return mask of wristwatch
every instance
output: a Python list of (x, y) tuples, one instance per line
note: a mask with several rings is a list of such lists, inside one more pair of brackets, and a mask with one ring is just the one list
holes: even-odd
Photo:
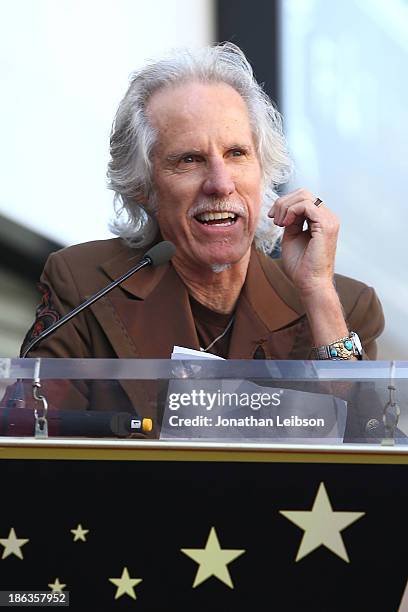
[(335, 341), (329, 344), (313, 348), (315, 359), (322, 360), (348, 360), (355, 356), (358, 360), (362, 360), (363, 352), (360, 339), (357, 333), (352, 331), (348, 336)]

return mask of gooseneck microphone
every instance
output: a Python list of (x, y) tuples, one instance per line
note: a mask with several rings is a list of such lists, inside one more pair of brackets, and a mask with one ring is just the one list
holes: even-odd
[(165, 264), (174, 256), (176, 250), (174, 244), (168, 241), (162, 241), (150, 249), (136, 265), (125, 273), (79, 305), (41, 333), (38, 337), (32, 340), (21, 354), (21, 358), (25, 358), (32, 349), (44, 339), (52, 334), (81, 312), (109, 293), (112, 290), (142, 268), (151, 265), (155, 267)]
[[(114, 435), (120, 437), (126, 437), (134, 433), (152, 431), (152, 420), (148, 418), (142, 418), (135, 414), (125, 413), (101, 412), (93, 410), (78, 413), (70, 410), (59, 410), (48, 414), (48, 418), (51, 429), (55, 429), (60, 435), (67, 436), (110, 437)], [(65, 315), (30, 342), (21, 354), (21, 358), (26, 358), (30, 351), (43, 340), (55, 332), (78, 314), (106, 295), (117, 286), (141, 269), (150, 265), (156, 267), (167, 263), (175, 253), (175, 247), (170, 241), (162, 241), (148, 250), (140, 261), (132, 268)], [(0, 410), (0, 435), (31, 435), (32, 427), (32, 410), (25, 409), (24, 392), (22, 381), (18, 380), (11, 398), (7, 402), (6, 407)]]

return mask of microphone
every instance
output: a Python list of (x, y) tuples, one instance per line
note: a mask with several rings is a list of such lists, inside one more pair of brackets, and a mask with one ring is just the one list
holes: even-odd
[[(152, 431), (153, 425), (152, 418), (142, 418), (136, 415), (125, 412), (113, 412), (92, 410), (87, 411), (68, 410), (49, 410), (47, 416), (49, 432), (52, 437), (60, 436), (67, 437), (88, 437), (92, 438), (109, 437), (128, 437), (133, 433), (147, 433)], [(0, 434), (10, 436), (32, 436), (33, 411), (28, 408), (17, 408), (8, 412), (7, 419), (1, 423)]]
[[(90, 437), (94, 435), (112, 437), (112, 434), (122, 437), (134, 432), (148, 432), (152, 430), (152, 420), (125, 413), (111, 413), (92, 411), (79, 412), (71, 411), (49, 411), (48, 418), (55, 423), (59, 423), (63, 432), (68, 436), (83, 435)], [(142, 268), (151, 265), (155, 267), (168, 262), (173, 256), (176, 250), (174, 244), (168, 241), (162, 241), (148, 250), (137, 264), (125, 273), (79, 305), (41, 333), (37, 338), (33, 339), (21, 353), (21, 358), (26, 358), (29, 352), (44, 339), (52, 334), (78, 314), (106, 295), (117, 286)], [(32, 429), (32, 411), (27, 422), (28, 414), (25, 409), (24, 390), (21, 378), (16, 384), (12, 397), (7, 400), (6, 407), (0, 410), (0, 428), (11, 427), (15, 432), (25, 428), (28, 421)], [(16, 408), (13, 417), (14, 423), (10, 423), (11, 411)], [(27, 433), (21, 433), (18, 435), (32, 435), (32, 430)]]
[(110, 420), (110, 429), (117, 437), (126, 437), (133, 433), (141, 432), (146, 433), (152, 431), (153, 427), (153, 423), (152, 419), (146, 417), (142, 418), (136, 415), (132, 415), (129, 413), (122, 412), (118, 413), (114, 413)]
[(169, 241), (163, 241), (155, 245), (144, 255), (143, 259), (149, 259), (151, 264), (155, 267), (162, 265), (166, 263), (175, 255), (176, 249), (173, 243)]
[(156, 267), (168, 262), (174, 255), (176, 250), (174, 244), (168, 241), (162, 241), (147, 251), (143, 257), (135, 266), (105, 287), (79, 305), (41, 333), (38, 337), (32, 340), (21, 354), (21, 358), (26, 358), (28, 353), (39, 343), (44, 339), (52, 334), (78, 314), (106, 295), (118, 285), (122, 283), (139, 270), (150, 265)]

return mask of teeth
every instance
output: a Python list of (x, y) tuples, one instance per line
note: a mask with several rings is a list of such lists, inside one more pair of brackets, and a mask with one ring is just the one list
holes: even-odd
[(213, 220), (218, 220), (227, 219), (229, 218), (234, 219), (236, 218), (236, 214), (232, 212), (208, 212), (200, 214), (196, 217), (200, 221), (205, 222)]

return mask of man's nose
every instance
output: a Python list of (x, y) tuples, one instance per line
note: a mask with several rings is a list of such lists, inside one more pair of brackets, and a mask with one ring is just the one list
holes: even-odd
[(207, 174), (203, 186), (204, 193), (208, 196), (216, 196), (225, 197), (231, 195), (235, 190), (235, 183), (232, 175), (231, 170), (223, 159), (219, 160), (211, 160), (207, 168)]

